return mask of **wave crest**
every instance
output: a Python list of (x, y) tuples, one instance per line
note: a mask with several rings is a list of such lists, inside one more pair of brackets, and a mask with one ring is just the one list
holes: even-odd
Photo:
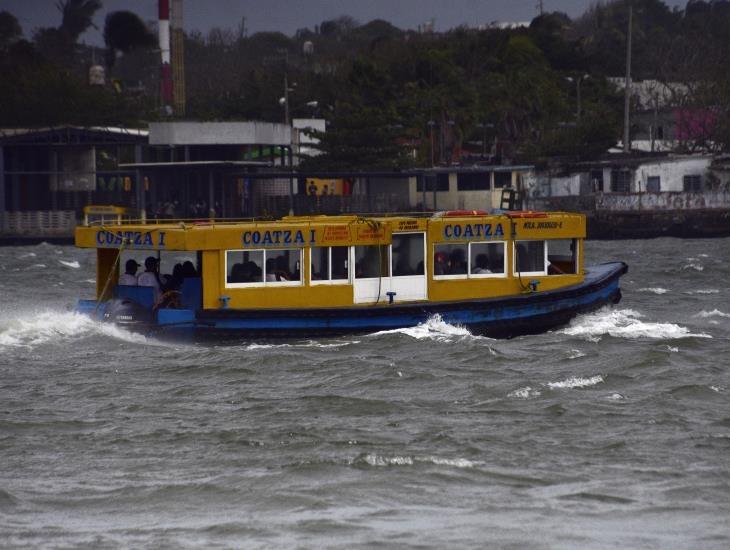
[(691, 337), (706, 338), (712, 338), (712, 336), (704, 333), (692, 333), (686, 328), (676, 324), (647, 322), (642, 320), (643, 315), (631, 309), (617, 310), (608, 308), (604, 308), (596, 312), (576, 317), (568, 326), (557, 333), (580, 337), (595, 342), (599, 341), (601, 337), (606, 335), (618, 338), (635, 339), (645, 338), (650, 339), (678, 339)]
[(698, 318), (710, 318), (715, 317), (730, 318), (730, 314), (721, 311), (717, 309), (711, 310), (713, 311), (708, 311), (704, 310), (692, 316)]
[(416, 339), (432, 339), (440, 341), (449, 340), (456, 338), (480, 338), (482, 337), (472, 335), (466, 328), (456, 325), (452, 325), (444, 321), (440, 315), (435, 314), (426, 321), (415, 326), (382, 331), (374, 333), (370, 336), (377, 336), (391, 334), (403, 334)]
[(647, 292), (656, 294), (661, 295), (670, 292), (666, 289), (661, 287), (646, 287), (644, 288), (640, 288), (636, 291), (641, 292)]
[(575, 377), (577, 376), (570, 377), (565, 380), (557, 382), (548, 382), (546, 385), (551, 389), (567, 389), (589, 387), (604, 382), (604, 377), (600, 375), (596, 375), (589, 378)]
[(439, 466), (447, 466), (457, 468), (474, 468), (478, 464), (465, 458), (444, 458), (432, 456), (417, 457), (415, 456), (387, 456), (371, 453), (360, 455), (348, 462), (351, 464), (365, 464), (371, 466), (381, 467), (386, 466), (411, 466), (418, 463), (427, 464), (431, 464)]
[(113, 338), (136, 343), (147, 342), (147, 338), (142, 335), (128, 332), (114, 325), (97, 322), (85, 315), (73, 312), (44, 311), (39, 313), (28, 313), (17, 317), (0, 319), (0, 347), (31, 347), (51, 342), (74, 339), (94, 334), (102, 334)]

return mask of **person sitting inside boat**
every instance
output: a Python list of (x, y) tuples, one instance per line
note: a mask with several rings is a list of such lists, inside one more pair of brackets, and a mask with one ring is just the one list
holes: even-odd
[(266, 281), (285, 281), (292, 280), (287, 268), (286, 260), (283, 256), (278, 256), (280, 257), (266, 259)]
[(472, 273), (477, 274), (489, 274), (493, 272), (488, 268), (489, 262), (487, 254), (478, 254), (475, 261), (475, 266)]
[(120, 276), (118, 285), (137, 286), (137, 277), (136, 273), (138, 268), (141, 265), (133, 259), (128, 259), (125, 265), (125, 273)]
[(447, 262), (447, 257), (445, 253), (441, 252), (437, 252), (434, 256), (434, 275), (445, 275), (448, 267)]
[(183, 266), (181, 263), (177, 263), (174, 267), (171, 275), (164, 275), (161, 277), (162, 285), (162, 290), (165, 292), (176, 290), (179, 290), (182, 284), (183, 280)]
[(464, 250), (460, 248), (455, 248), (451, 253), (449, 257), (448, 268), (448, 274), (467, 274), (467, 263), (465, 260), (465, 255)]
[(137, 285), (140, 286), (152, 287), (153, 288), (155, 300), (158, 298), (161, 290), (161, 286), (158, 271), (158, 260), (154, 257), (151, 256), (146, 258), (145, 263), (145, 271), (139, 274), (137, 278)]
[(193, 263), (189, 259), (182, 264), (182, 274), (183, 278), (194, 278), (198, 276), (196, 269)]

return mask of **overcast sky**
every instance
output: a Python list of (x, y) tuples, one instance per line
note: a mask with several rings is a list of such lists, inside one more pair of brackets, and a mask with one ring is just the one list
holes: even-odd
[[(379, 17), (403, 29), (414, 29), (433, 18), (436, 30), (446, 30), (463, 24), (474, 26), (495, 21), (529, 21), (537, 15), (539, 0), (234, 0), (184, 0), (184, 25), (186, 30), (196, 29), (205, 32), (215, 26), (236, 29), (244, 16), (249, 33), (261, 31), (280, 31), (291, 36), (298, 28), (313, 27), (323, 21), (348, 14), (362, 24)], [(27, 38), (31, 37), (34, 29), (39, 27), (58, 26), (62, 18), (54, 0), (1, 0), (0, 9), (9, 11), (17, 17)], [(156, 20), (157, 16), (157, 0), (102, 0), (104, 5), (95, 18), (96, 28), (81, 36), (82, 42), (103, 45), (102, 32), (106, 12), (129, 9), (146, 21)], [(545, 11), (563, 11), (573, 18), (582, 14), (596, 0), (542, 0)], [(664, 0), (668, 6), (684, 8), (687, 0)]]

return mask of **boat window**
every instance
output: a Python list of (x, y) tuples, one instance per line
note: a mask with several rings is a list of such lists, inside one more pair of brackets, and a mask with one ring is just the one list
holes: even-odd
[(521, 274), (530, 273), (545, 273), (545, 241), (517, 241), (515, 244), (515, 271)]
[(366, 246), (355, 246), (355, 277), (359, 279), (364, 278), (389, 277), (389, 262), (388, 245), (368, 245)]
[(466, 276), (468, 268), (467, 260), (468, 254), (468, 246), (465, 242), (464, 244), (436, 244), (434, 247), (434, 277)]
[(577, 239), (556, 239), (547, 241), (548, 257), (548, 274), (573, 274), (577, 273)]
[(330, 247), (331, 257), (331, 279), (339, 281), (349, 281), (349, 247), (343, 246), (339, 247)]
[(348, 264), (348, 257), (349, 247), (315, 247), (310, 250), (311, 256), (311, 278), (312, 282), (323, 281), (330, 281), (347, 282), (349, 279)]
[(470, 253), (469, 276), (484, 277), (505, 274), (505, 242), (478, 242), (476, 243), (470, 243)]
[(424, 233), (410, 233), (408, 234), (394, 234), (392, 237), (392, 268), (393, 276), (403, 276), (424, 275)]
[(268, 282), (299, 282), (301, 278), (300, 268), (301, 264), (301, 251), (298, 249), (276, 249), (272, 250), (265, 250), (265, 280)]
[(310, 249), (311, 271), (311, 281), (321, 281), (329, 279), (329, 247), (316, 247)]
[(226, 251), (226, 259), (227, 283), (259, 283), (263, 282), (264, 250), (241, 251)]
[(239, 284), (257, 284), (274, 285), (301, 284), (301, 249), (273, 249), (271, 250), (235, 250), (226, 252), (226, 286), (239, 286)]

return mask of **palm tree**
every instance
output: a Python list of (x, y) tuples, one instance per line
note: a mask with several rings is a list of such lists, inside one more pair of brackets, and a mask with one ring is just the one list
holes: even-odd
[(101, 0), (58, 0), (56, 6), (62, 14), (62, 22), (60, 29), (63, 33), (67, 35), (71, 43), (75, 44), (79, 36), (85, 32), (90, 27), (94, 26), (92, 20), (94, 15), (102, 6)]

